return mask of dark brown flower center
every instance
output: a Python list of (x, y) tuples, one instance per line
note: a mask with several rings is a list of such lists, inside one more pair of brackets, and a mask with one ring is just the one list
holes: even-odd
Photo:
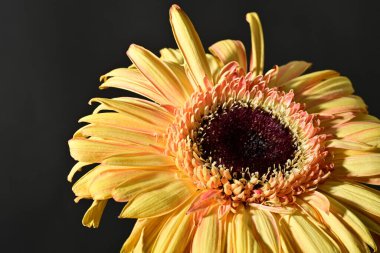
[(201, 154), (203, 159), (210, 159), (211, 162), (216, 161), (218, 165), (222, 165), (228, 169), (232, 168), (232, 172), (240, 176), (245, 172), (253, 173), (257, 172), (262, 175), (268, 172), (268, 169), (279, 168), (279, 166), (284, 166), (288, 159), (292, 160), (297, 148), (293, 135), (287, 126), (286, 127), (275, 117), (262, 109), (258, 108), (244, 107), (240, 105), (233, 105), (231, 109), (225, 110), (220, 107), (216, 112), (204, 118), (198, 132), (198, 137), (197, 142), (200, 147)]

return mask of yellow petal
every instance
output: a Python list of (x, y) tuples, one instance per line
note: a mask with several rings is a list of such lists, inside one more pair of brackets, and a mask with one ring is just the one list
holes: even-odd
[(84, 216), (82, 220), (82, 224), (87, 227), (91, 228), (91, 227), (95, 228), (99, 227), (100, 220), (103, 213), (105, 207), (107, 203), (107, 200), (94, 200), (91, 206), (87, 211)]
[(134, 199), (130, 200), (121, 212), (120, 217), (125, 218), (145, 218), (159, 216), (168, 213), (176, 208), (190, 198), (194, 193), (196, 189), (190, 182), (183, 180), (178, 180), (158, 189), (147, 192), (139, 193)]
[(128, 48), (127, 54), (131, 60), (141, 72), (154, 86), (159, 92), (175, 105), (182, 106), (187, 99), (188, 98), (185, 91), (180, 82), (173, 72), (165, 64), (165, 63), (152, 53), (144, 48), (133, 44)]
[(370, 233), (367, 228), (359, 218), (349, 209), (334, 199), (334, 198), (327, 196), (331, 204), (331, 212), (333, 212), (338, 218), (346, 223), (360, 238), (363, 241), (374, 249), (374, 251), (377, 251), (376, 245)]
[(125, 202), (129, 200), (135, 196), (140, 193), (152, 191), (153, 190), (164, 186), (176, 180), (176, 174), (172, 172), (168, 171), (164, 172), (163, 170), (159, 172), (148, 172), (140, 173), (123, 181), (123, 183), (114, 188), (112, 192), (112, 196), (116, 201), (121, 202)]
[(170, 9), (170, 21), (175, 39), (179, 48), (181, 51), (186, 63), (188, 66), (194, 78), (201, 90), (206, 90), (208, 86), (204, 81), (205, 78), (212, 82), (213, 79), (210, 70), (206, 57), (205, 52), (199, 37), (193, 25), (188, 17), (182, 9), (177, 5), (173, 5)]
[(234, 215), (233, 222), (234, 224), (232, 233), (235, 235), (235, 243), (234, 243), (236, 247), (235, 252), (244, 252), (248, 253), (259, 252), (263, 252), (259, 244), (255, 238), (252, 229), (253, 227), (251, 214), (250, 216), (249, 211), (244, 208), (244, 209)]
[(377, 217), (380, 217), (380, 192), (360, 184), (358, 184), (342, 181), (337, 181), (329, 180), (319, 186), (320, 189), (329, 194), (340, 201), (366, 213), (371, 214)]
[[(323, 70), (325, 71), (320, 71), (314, 72), (297, 77), (290, 80), (280, 85), (286, 91), (288, 91), (293, 90), (296, 95), (299, 93), (303, 92), (304, 90), (308, 89), (322, 81), (339, 75), (340, 74), (335, 71), (329, 70)], [(273, 79), (275, 80), (271, 81), (276, 83), (276, 79)], [(274, 87), (274, 84), (269, 85)]]
[(197, 90), (197, 86), (195, 85), (189, 80), (187, 75), (186, 74), (184, 67), (180, 65), (169, 61), (170, 62), (165, 62), (167, 66), (171, 69), (181, 83), (182, 86), (185, 90), (187, 97), (190, 97), (192, 93), (196, 90)]
[(304, 61), (292, 61), (284, 65), (280, 66), (276, 75), (270, 86), (282, 86), (286, 89), (288, 85), (287, 82), (292, 80), (297, 77), (298, 77), (304, 73), (311, 65), (312, 64)]
[(292, 214), (294, 215), (284, 216), (283, 220), (288, 224), (289, 228), (291, 234), (294, 239), (294, 243), (304, 252), (312, 253), (329, 252), (341, 252), (339, 247), (333, 239), (325, 232), (319, 228), (310, 221), (305, 217), (298, 214)]
[(82, 162), (77, 162), (73, 167), (70, 172), (68, 176), (67, 175), (67, 180), (70, 182), (72, 182), (72, 179), (76, 172), (81, 171), (81, 170), (83, 167), (88, 165), (92, 163)]
[(254, 73), (256, 75), (260, 75), (263, 73), (264, 65), (264, 40), (262, 28), (260, 20), (257, 14), (253, 12), (246, 15), (246, 19), (250, 26), (251, 34), (251, 43), (252, 49), (251, 47), (250, 67), (250, 71)]
[(180, 51), (181, 50), (169, 48), (164, 48), (160, 50), (161, 59), (172, 62), (182, 65), (184, 63), (184, 59)]
[(337, 139), (334, 139), (326, 142), (326, 146), (330, 148), (344, 149), (362, 151), (376, 151), (377, 149), (376, 147), (369, 145), (365, 143), (353, 141)]
[(69, 141), (70, 153), (72, 157), (76, 160), (83, 162), (94, 163), (100, 163), (104, 159), (111, 156), (119, 154), (128, 153), (134, 152), (142, 150), (141, 146), (133, 145), (123, 144), (119, 142), (115, 142), (102, 140), (97, 140), (82, 138), (74, 138)]
[(326, 80), (318, 84), (307, 90), (298, 96), (300, 102), (306, 103), (307, 108), (314, 106), (320, 103), (324, 102), (341, 97), (351, 95), (354, 91), (350, 80), (346, 77), (338, 76), (339, 77), (334, 77)]
[(74, 134), (74, 138), (85, 137), (96, 137), (105, 140), (117, 141), (117, 142), (129, 144), (133, 143), (146, 146), (155, 146), (160, 147), (164, 149), (165, 147), (165, 140), (156, 133), (152, 132), (146, 132), (132, 129), (124, 128), (118, 126), (96, 125), (91, 124), (81, 128)]
[(365, 214), (359, 211), (352, 208), (351, 210), (370, 231), (379, 235), (380, 233), (380, 222), (377, 221), (368, 216), (368, 214)]
[(316, 105), (307, 109), (309, 113), (332, 114), (335, 114), (347, 112), (365, 112), (367, 111), (367, 107), (363, 100), (360, 97), (351, 95), (352, 96), (348, 96), (335, 99)]
[(257, 209), (253, 208), (251, 208), (252, 217), (256, 230), (261, 238), (262, 241), (268, 250), (268, 252), (280, 252), (280, 237), (278, 229), (277, 224), (273, 216), (270, 212)]
[(339, 176), (352, 177), (359, 177), (380, 176), (380, 154), (376, 153), (373, 153), (368, 155), (362, 155), (343, 157), (341, 158), (337, 156), (334, 160), (334, 165), (335, 169), (333, 174)]
[(232, 61), (234, 61), (238, 62), (240, 67), (243, 68), (244, 72), (248, 71), (247, 70), (247, 62), (246, 53), (244, 45), (241, 41), (235, 40), (223, 40), (213, 44), (210, 48), (209, 46), (209, 50), (212, 54), (220, 59), (224, 65)]
[(161, 231), (157, 237), (154, 245), (151, 252), (154, 253), (162, 253), (160, 252), (171, 253), (184, 252), (192, 237), (194, 230), (194, 226), (192, 220), (192, 216), (186, 214), (187, 208), (184, 208), (177, 213), (173, 214), (164, 225), (161, 230)]
[(123, 114), (124, 113), (129, 115), (138, 116), (141, 120), (152, 123), (156, 125), (163, 126), (167, 126), (167, 124), (173, 122), (174, 116), (165, 109), (157, 104), (144, 99), (135, 98), (131, 97), (122, 97), (118, 98), (111, 99), (103, 98), (95, 98), (91, 99), (89, 103), (92, 104), (94, 101), (101, 104), (95, 109), (94, 114), (96, 114), (103, 110), (107, 111), (112, 110)]
[(339, 138), (343, 138), (347, 136), (355, 134), (366, 130), (379, 128), (380, 124), (376, 122), (366, 121), (352, 121), (342, 124), (337, 127), (332, 129), (334, 134)]
[(104, 89), (110, 87), (123, 89), (134, 92), (141, 95), (146, 97), (160, 104), (171, 104), (167, 97), (160, 93), (151, 83), (148, 79), (144, 77), (138, 69), (130, 68), (125, 68), (121, 69), (117, 69), (112, 71), (101, 77), (101, 80), (104, 80), (104, 83), (100, 87), (100, 89)]
[(151, 252), (152, 247), (154, 243), (155, 239), (170, 216), (171, 215), (166, 215), (157, 218), (145, 219), (138, 219), (135, 225), (131, 234), (124, 244), (121, 250), (121, 253), (140, 252)]
[(220, 252), (222, 251), (218, 248), (220, 240), (219, 236), (226, 231), (219, 231), (219, 226), (218, 221), (217, 214), (212, 213), (207, 216), (203, 218), (200, 224), (197, 228), (193, 239), (192, 248), (192, 252), (196, 253), (213, 252)]

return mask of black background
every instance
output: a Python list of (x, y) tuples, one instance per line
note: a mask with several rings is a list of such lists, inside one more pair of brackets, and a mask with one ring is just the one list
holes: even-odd
[(74, 203), (70, 183), (65, 179), (74, 162), (69, 156), (67, 141), (79, 126), (77, 119), (91, 112), (93, 108), (87, 105), (88, 99), (98, 96), (108, 97), (130, 95), (124, 91), (112, 90), (98, 91), (99, 76), (114, 68), (129, 65), (125, 52), (131, 43), (140, 44), (156, 53), (163, 47), (175, 47), (168, 19), (168, 10), (172, 3), (179, 3), (191, 18), (196, 27), (205, 47), (219, 40), (229, 38), (242, 40), (248, 50), (250, 46), (249, 28), (245, 21), (245, 12), (259, 11), (265, 34), (266, 68), (292, 60), (303, 59), (314, 63), (313, 70), (332, 68), (350, 77), (354, 84), (357, 93), (365, 99), (372, 114), (380, 117), (379, 94), (379, 81), (380, 7), (377, 1), (232, 1), (115, 1), (75, 1), (71, 0), (49, 1), (1, 1), (0, 12), (0, 72), (0, 110), (0, 157), (1, 161), (0, 192), (0, 252), (117, 252), (133, 227), (133, 220), (120, 220), (116, 217), (123, 206), (111, 203), (106, 209), (99, 229), (89, 229), (81, 226), (81, 219), (90, 202)]

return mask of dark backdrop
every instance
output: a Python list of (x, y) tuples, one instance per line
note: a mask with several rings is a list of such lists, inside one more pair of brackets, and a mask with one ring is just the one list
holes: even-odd
[[(116, 219), (122, 205), (111, 204), (106, 208), (100, 229), (89, 229), (81, 226), (81, 219), (90, 202), (74, 203), (70, 185), (65, 178), (74, 162), (69, 156), (67, 141), (78, 127), (77, 119), (91, 112), (92, 108), (86, 104), (91, 97), (100, 96), (108, 97), (127, 95), (122, 91), (98, 91), (99, 76), (114, 68), (131, 64), (124, 53), (131, 43), (140, 44), (156, 53), (163, 47), (175, 47), (168, 19), (168, 10), (173, 1), (115, 1), (90, 1), (68, 0), (32, 1), (2, 0), (0, 6), (0, 69), (1, 73), (0, 106), (1, 110), (0, 141), (1, 176), (0, 185), (0, 252), (118, 252), (131, 230), (134, 221)], [(380, 8), (376, 1), (301, 1), (207, 1), (177, 1), (191, 17), (205, 46), (226, 38), (241, 39), (249, 49), (249, 28), (245, 21), (245, 12), (259, 11), (265, 33), (266, 67), (301, 59), (313, 62), (313, 70), (332, 68), (351, 78), (358, 94), (364, 97), (372, 114), (380, 117), (379, 94), (379, 82)]]

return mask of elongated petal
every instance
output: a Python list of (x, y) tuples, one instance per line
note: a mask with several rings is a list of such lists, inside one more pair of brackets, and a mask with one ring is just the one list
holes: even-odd
[(374, 152), (373, 154), (344, 157), (340, 158), (342, 159), (337, 158), (334, 160), (335, 168), (334, 175), (340, 176), (353, 177), (363, 177), (376, 176), (380, 176), (380, 154)]
[(331, 204), (331, 212), (333, 212), (336, 216), (347, 224), (360, 238), (363, 241), (374, 249), (374, 251), (377, 251), (376, 245), (370, 233), (367, 228), (359, 218), (348, 208), (334, 199), (334, 198), (327, 196)]
[(213, 80), (208, 63), (205, 52), (199, 37), (193, 25), (188, 17), (182, 9), (177, 5), (173, 5), (170, 9), (170, 21), (175, 39), (179, 48), (181, 51), (186, 63), (188, 66), (195, 80), (201, 89), (204, 90), (209, 86), (204, 82), (204, 78), (208, 79), (211, 83)]
[(247, 62), (246, 53), (244, 45), (241, 41), (235, 40), (223, 40), (218, 42), (217, 42), (210, 47), (209, 46), (209, 50), (212, 54), (220, 59), (224, 65), (232, 61), (234, 61), (238, 62), (240, 67), (243, 68), (244, 72), (248, 71), (247, 70)]
[(142, 73), (138, 69), (132, 68), (125, 68), (121, 69), (117, 69), (112, 71), (101, 77), (101, 80), (104, 80), (104, 82), (100, 87), (100, 89), (104, 89), (110, 87), (123, 89), (134, 92), (141, 95), (146, 97), (160, 104), (171, 104), (167, 97), (160, 93)]
[(284, 65), (280, 66), (278, 70), (278, 72), (274, 80), (271, 84), (271, 86), (285, 86), (286, 82), (287, 82), (303, 74), (311, 65), (312, 64), (304, 61), (292, 61)]
[(233, 220), (234, 225), (233, 228), (233, 233), (235, 236), (235, 240), (236, 252), (245, 252), (250, 253), (263, 252), (258, 242), (254, 236), (254, 232), (252, 230), (253, 226), (252, 222), (252, 218), (248, 210), (245, 209), (240, 212), (236, 213)]
[(318, 205), (314, 205), (314, 203), (310, 202), (309, 203), (315, 208), (313, 209), (317, 210), (322, 217), (324, 221), (331, 230), (331, 231), (336, 237), (340, 239), (340, 240), (349, 252), (354, 252), (358, 253), (363, 252), (369, 252), (369, 248), (365, 245), (359, 240), (356, 237), (337, 217), (333, 212), (326, 213), (324, 210), (320, 209)]
[(366, 213), (373, 215), (380, 218), (380, 192), (360, 184), (351, 183), (349, 182), (328, 180), (328, 181), (318, 187), (325, 192), (329, 194), (340, 201)]
[(376, 151), (377, 149), (376, 147), (369, 145), (365, 143), (354, 141), (344, 140), (338, 139), (334, 139), (330, 141), (328, 141), (326, 142), (327, 146), (331, 148), (344, 149), (362, 151)]
[(339, 98), (326, 102), (316, 105), (310, 108), (308, 108), (308, 112), (310, 113), (331, 114), (336, 114), (348, 112), (365, 112), (367, 111), (367, 107), (363, 100), (360, 97), (353, 95)]
[(158, 253), (165, 252), (169, 253), (184, 252), (193, 235), (194, 230), (194, 226), (192, 220), (192, 216), (186, 214), (186, 208), (183, 208), (180, 212), (176, 213), (171, 217), (167, 221), (162, 228), (161, 231), (157, 237), (154, 245), (152, 249), (152, 253)]
[[(219, 230), (219, 226), (218, 221), (217, 214), (211, 213), (211, 214), (203, 218), (201, 224), (198, 226), (193, 239), (192, 248), (192, 252), (196, 253), (211, 252), (222, 252), (218, 249), (219, 241), (219, 237), (221, 233)], [(222, 231), (223, 234), (226, 231)]]
[(90, 100), (90, 105), (94, 102), (100, 103), (100, 106), (94, 111), (94, 115), (98, 113), (102, 110), (110, 110), (118, 112), (124, 114), (133, 115), (138, 117), (145, 121), (159, 125), (168, 126), (166, 125), (174, 120), (174, 116), (168, 111), (162, 107), (155, 103), (144, 99), (135, 98), (131, 97), (120, 97), (112, 99), (102, 98), (94, 98)]
[[(72, 157), (76, 160), (83, 162), (92, 163), (99, 163), (106, 158), (114, 155), (139, 151), (143, 150), (142, 146), (133, 145), (116, 142), (101, 140), (97, 140), (82, 138), (74, 138), (69, 141), (70, 153)], [(145, 151), (150, 150), (150, 147), (144, 147)]]
[(84, 216), (82, 220), (82, 224), (87, 227), (91, 228), (91, 227), (95, 228), (99, 227), (100, 220), (103, 213), (105, 207), (107, 203), (107, 200), (94, 200), (91, 206), (87, 211)]
[(294, 241), (300, 249), (304, 252), (312, 253), (329, 252), (341, 252), (339, 247), (336, 243), (328, 234), (308, 220), (306, 217), (296, 214), (285, 217), (284, 216), (284, 220), (288, 225)]
[(119, 217), (126, 218), (146, 218), (158, 216), (165, 214), (175, 209), (181, 204), (190, 198), (194, 193), (196, 189), (192, 184), (187, 181), (183, 180), (177, 180), (161, 188), (151, 191), (142, 193), (138, 195), (127, 204), (121, 213)]
[(250, 66), (249, 70), (255, 74), (255, 75), (259, 75), (263, 73), (264, 65), (264, 40), (262, 28), (260, 20), (257, 14), (253, 12), (246, 15), (246, 19), (249, 24), (251, 32), (251, 49)]
[(81, 170), (83, 167), (88, 165), (92, 163), (82, 162), (77, 162), (73, 167), (70, 172), (68, 176), (67, 175), (67, 180), (70, 182), (72, 182), (73, 176), (74, 176), (76, 172), (81, 171)]
[(131, 45), (128, 50), (127, 54), (131, 60), (148, 80), (153, 84), (156, 89), (170, 101), (175, 105), (180, 106), (184, 103), (187, 98), (188, 98), (185, 91), (180, 82), (173, 72), (159, 58), (149, 51), (142, 47), (135, 45)]
[(170, 171), (165, 172), (161, 171), (159, 172), (148, 172), (140, 173), (126, 180), (121, 184), (114, 188), (112, 192), (112, 197), (117, 201), (121, 202), (125, 202), (132, 198), (138, 194), (144, 192), (148, 192), (155, 189), (162, 187), (176, 180), (176, 174)]
[(196, 90), (197, 90), (197, 86), (194, 86), (192, 82), (189, 80), (187, 75), (186, 74), (184, 67), (180, 65), (169, 61), (170, 62), (165, 62), (167, 66), (171, 69), (181, 83), (181, 84), (184, 89), (186, 93), (187, 97), (190, 97), (192, 93)]
[(265, 245), (269, 252), (280, 252), (280, 235), (278, 229), (277, 224), (275, 220), (270, 212), (252, 208), (251, 210), (253, 222), (256, 229), (264, 245)]

